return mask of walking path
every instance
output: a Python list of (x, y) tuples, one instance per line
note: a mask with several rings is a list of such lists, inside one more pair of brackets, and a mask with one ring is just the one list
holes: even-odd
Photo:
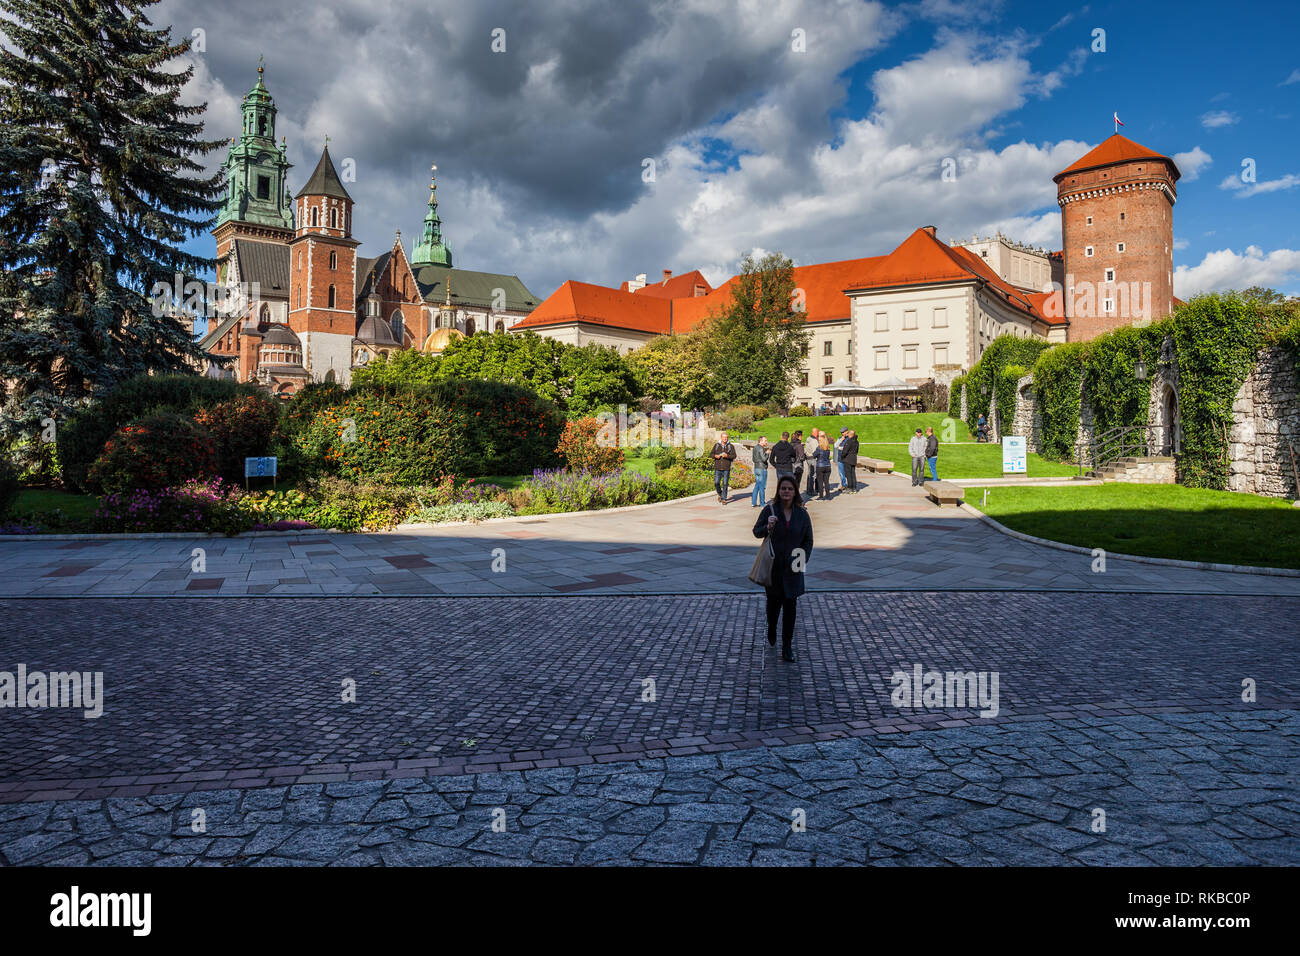
[[(104, 672), (103, 715), (91, 720), (72, 709), (6, 710), (0, 723), (0, 865), (371, 865), (498, 864), (959, 865), (1024, 864), (1149, 865), (1300, 864), (1300, 722), (1298, 634), (1248, 622), (1296, 620), (1300, 601), (1287, 597), (911, 594), (814, 594), (800, 601), (799, 663), (785, 665), (763, 640), (759, 596), (372, 599), (3, 601), (11, 654), (32, 669), (76, 668)], [(996, 716), (981, 717), (979, 706), (896, 707), (892, 674), (914, 668), (997, 673)], [(1257, 683), (1258, 704), (1240, 698), (1246, 677)], [(355, 703), (340, 698), (345, 680), (355, 680)]]
[[(501, 595), (753, 593), (747, 574), (756, 546), (748, 491), (735, 491), (728, 506), (700, 497), (632, 510), (524, 518), (376, 534), (317, 534), (227, 538), (204, 537), (79, 540), (0, 540), (0, 596)], [(862, 492), (809, 503), (817, 539), (807, 581), (811, 590), (1068, 590), (1300, 595), (1300, 578), (1207, 571), (1108, 559), (1104, 573), (1092, 573), (1093, 558), (1013, 539), (960, 508), (939, 509), (903, 476), (873, 475)]]

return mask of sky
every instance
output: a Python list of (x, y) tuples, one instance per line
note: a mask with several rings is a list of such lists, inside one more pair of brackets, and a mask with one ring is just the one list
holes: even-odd
[[(1125, 136), (1175, 159), (1182, 173), (1174, 215), (1176, 295), (1261, 285), (1300, 295), (1300, 5), (1292, 3), (1111, 2), (1074, 4), (939, 0), (889, 4), (854, 0), (515, 0), (223, 0), (163, 0), (149, 12), (153, 22), (197, 39), (186, 102), (207, 102), (206, 133), (218, 139), (238, 132), (240, 97), (255, 85), (261, 55), (291, 163), (290, 187), (295, 193), (311, 173), (327, 135), (337, 165), (349, 159), (358, 255), (380, 255), (400, 231), (409, 254), (427, 208), (429, 165), (437, 163), (439, 210), (458, 267), (517, 275), (542, 298), (569, 278), (613, 287), (639, 273), (700, 269), (714, 284), (735, 273), (744, 255), (778, 251), (803, 264), (886, 254), (919, 226), (933, 224), (944, 240), (995, 233), (1052, 250), (1062, 246), (1054, 175), (1113, 133), (1116, 112)], [(210, 257), (216, 246), (206, 233), (188, 247)], [(222, 149), (205, 159), (213, 170), (225, 157)]]

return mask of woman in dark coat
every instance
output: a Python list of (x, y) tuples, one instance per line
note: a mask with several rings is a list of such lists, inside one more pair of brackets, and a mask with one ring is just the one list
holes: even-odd
[(764, 507), (754, 527), (754, 535), (758, 538), (770, 537), (774, 556), (772, 582), (766, 589), (767, 637), (769, 645), (775, 645), (778, 618), (783, 612), (782, 631), (783, 660), (790, 662), (796, 661), (792, 646), (797, 598), (805, 592), (804, 569), (810, 557), (813, 545), (812, 523), (799, 494), (797, 479), (790, 475), (781, 475), (778, 480), (776, 493), (772, 501)]

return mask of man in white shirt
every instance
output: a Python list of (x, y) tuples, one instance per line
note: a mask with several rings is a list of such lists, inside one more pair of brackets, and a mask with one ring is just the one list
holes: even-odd
[(926, 440), (920, 427), (917, 427), (908, 445), (909, 453), (912, 459), (912, 486), (923, 485), (925, 461)]

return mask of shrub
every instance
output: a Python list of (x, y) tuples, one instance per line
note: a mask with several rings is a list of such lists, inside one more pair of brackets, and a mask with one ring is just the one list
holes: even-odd
[(187, 416), (169, 411), (158, 411), (120, 428), (105, 443), (102, 451), (85, 476), (84, 484), (98, 493), (118, 493), (141, 489), (158, 489), (180, 485), (188, 478), (213, 476), (216, 468), (215, 445), (208, 432)]
[(607, 430), (599, 419), (588, 417), (565, 423), (556, 451), (572, 470), (587, 470), (605, 474), (623, 465), (624, 451), (615, 445), (602, 444), (600, 440), (601, 431)]
[(674, 485), (636, 472), (621, 470), (604, 474), (581, 471), (537, 470), (527, 484), (530, 493), (528, 504), (519, 510), (523, 514), (569, 512), (650, 503), (678, 496)]
[(273, 453), (274, 437), (281, 413), (280, 403), (266, 395), (247, 395), (200, 410), (195, 415), (196, 423), (207, 429), (215, 444), (217, 474), (228, 481), (239, 482), (244, 478), (245, 457), (262, 457)]
[(0, 519), (6, 518), (16, 502), (19, 490), (19, 473), (17, 468), (7, 455), (0, 453)]
[(409, 516), (424, 508), (449, 503), (453, 493), (454, 479), (445, 476), (436, 486), (395, 485), (369, 481), (355, 482), (337, 478), (325, 478), (312, 483), (305, 489), (306, 496), (316, 503), (307, 518), (318, 527), (348, 531), (389, 529), (408, 520)]
[(91, 466), (101, 454), (107, 441), (118, 429), (155, 411), (168, 410), (186, 414), (246, 395), (259, 394), (257, 386), (196, 375), (141, 375), (123, 382), (60, 425), (57, 431), (58, 456), (63, 483), (78, 490), (88, 491), (87, 476)]
[[(989, 412), (995, 389), (998, 395), (999, 431), (1004, 434), (1011, 426), (1011, 419), (1004, 414), (1003, 393), (1006, 389), (1002, 370), (1009, 365), (1031, 367), (1043, 351), (1049, 347), (1047, 341), (1004, 334), (998, 337), (986, 348), (980, 359), (963, 378), (967, 394), (967, 423), (971, 430), (979, 415)], [(1014, 388), (1012, 391), (1010, 408), (1014, 408)], [(952, 388), (957, 389), (958, 384), (955, 380)]]
[(514, 515), (514, 510), (509, 504), (499, 501), (480, 501), (478, 502), (460, 502), (421, 509), (412, 514), (408, 520), (416, 522), (439, 523), (457, 521), (477, 522), (490, 518), (508, 517)]
[(789, 409), (788, 417), (813, 417), (813, 411), (809, 406), (802, 404), (798, 404)]
[(92, 520), (95, 530), (102, 532), (217, 532), (232, 535), (252, 527), (254, 520), (240, 505), (243, 490), (218, 478), (194, 479), (175, 487), (148, 489), (143, 488), (107, 495), (102, 501)]
[(295, 520), (307, 520), (318, 504), (301, 490), (290, 489), (282, 491), (255, 492), (244, 495), (240, 502), (241, 508), (259, 523), (272, 523)]
[(717, 413), (708, 416), (708, 424), (713, 428), (721, 431), (736, 432), (748, 431), (753, 427), (754, 421), (753, 413), (747, 408), (740, 409)]
[(949, 411), (949, 387), (930, 379), (918, 388), (919, 397), (925, 412)]
[(305, 456), (322, 463), (324, 470), (349, 477), (409, 484), (431, 481), (443, 474), (467, 475), (514, 474), (557, 463), (556, 447), (563, 423), (557, 408), (524, 387), (488, 380), (453, 380), (401, 390), (352, 390), (341, 403), (321, 409), (295, 443)]

